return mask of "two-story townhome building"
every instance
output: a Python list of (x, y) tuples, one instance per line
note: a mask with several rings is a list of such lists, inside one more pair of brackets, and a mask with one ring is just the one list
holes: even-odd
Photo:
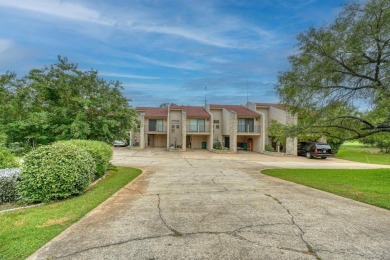
[[(287, 108), (279, 104), (269, 103), (256, 103), (248, 102), (247, 105), (248, 109), (255, 111), (264, 115), (264, 125), (268, 126), (264, 130), (265, 144), (271, 146), (277, 151), (276, 143), (274, 143), (271, 137), (268, 132), (268, 128), (271, 124), (272, 120), (274, 120), (284, 125), (296, 125), (298, 121), (297, 116), (290, 113)], [(280, 152), (283, 152), (287, 154), (291, 154), (296, 155), (297, 153), (297, 138), (286, 138), (285, 144), (282, 148)]]
[(261, 114), (240, 105), (222, 105), (212, 104), (205, 107), (213, 115), (214, 141), (220, 141), (223, 147), (227, 148), (232, 151), (236, 151), (239, 149), (260, 152), (264, 152), (264, 144), (262, 130), (263, 132), (263, 126)]
[(148, 147), (152, 147), (165, 148), (169, 144), (168, 139), (168, 109), (166, 108), (140, 107), (136, 108), (136, 110), (139, 114), (140, 124), (140, 131), (132, 135), (132, 143), (139, 143), (140, 148)]
[[(273, 146), (272, 138), (268, 132), (268, 128), (273, 120), (285, 125), (297, 123), (297, 118), (289, 113), (284, 107), (278, 104), (260, 103), (254, 103), (248, 102), (246, 106), (240, 105), (223, 105), (215, 104), (203, 106), (170, 106), (166, 108), (144, 107), (137, 107), (136, 110), (139, 114), (140, 126), (138, 131), (131, 131), (131, 143), (141, 148), (150, 147), (155, 147), (171, 149), (174, 148), (184, 151), (188, 149), (203, 149), (212, 150), (215, 143), (220, 143), (224, 148), (234, 152), (238, 150), (247, 150), (261, 153), (265, 151), (265, 145)], [(281, 152), (297, 155), (297, 138), (287, 138)]]
[(171, 106), (167, 108), (137, 107), (136, 110), (139, 115), (140, 125), (139, 132), (132, 131), (131, 138), (131, 143), (135, 144), (139, 144), (140, 148), (150, 147), (167, 148), (173, 148), (180, 149), (184, 151), (187, 149), (212, 149), (213, 141), (211, 124), (213, 116), (202, 107), (198, 106)]

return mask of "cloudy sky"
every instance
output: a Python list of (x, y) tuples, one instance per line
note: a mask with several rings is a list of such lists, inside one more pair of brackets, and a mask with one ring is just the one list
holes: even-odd
[(246, 100), (260, 102), (277, 102), (278, 98), (274, 90), (278, 73), (289, 69), (287, 57), (295, 52), (297, 34), (306, 30), (332, 21), (346, 0), (192, 0), (110, 0), (0, 0), (0, 74), (13, 70), (20, 76), (26, 75), (32, 68), (40, 68), (55, 63), (58, 55), (66, 57), (72, 62), (79, 64), (79, 68), (87, 70), (91, 69), (98, 70), (100, 76), (108, 80), (120, 80), (123, 84), (124, 94), (132, 99), (131, 106), (156, 106), (162, 103), (171, 102), (183, 105), (204, 105), (205, 93), (208, 103), (244, 104)]

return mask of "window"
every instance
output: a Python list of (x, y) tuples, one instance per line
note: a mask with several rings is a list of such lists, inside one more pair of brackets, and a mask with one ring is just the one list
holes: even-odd
[(213, 120), (214, 125), (215, 124), (219, 124), (219, 120)]
[(189, 127), (189, 131), (192, 132), (205, 132), (205, 120), (203, 119), (190, 119)]
[(149, 119), (149, 131), (163, 132), (163, 120)]
[(238, 119), (238, 132), (254, 132), (254, 119)]
[(175, 133), (175, 125), (171, 125), (171, 133)]
[(216, 129), (219, 129), (219, 125), (216, 125)]

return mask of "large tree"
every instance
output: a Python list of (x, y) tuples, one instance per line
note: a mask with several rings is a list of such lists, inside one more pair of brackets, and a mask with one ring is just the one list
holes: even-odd
[(390, 0), (371, 0), (347, 4), (333, 23), (317, 28), (311, 28), (298, 36), (298, 48), (297, 53), (289, 58), (291, 69), (279, 75), (279, 81), (277, 89), (283, 103), (299, 114), (301, 119), (298, 130), (307, 129), (313, 132), (335, 137), (345, 140), (360, 138), (382, 132), (390, 132)]
[(58, 63), (42, 69), (34, 69), (25, 77), (18, 79), (14, 73), (7, 73), (0, 76), (0, 100), (2, 104), (0, 111), (0, 124), (2, 132), (6, 134), (9, 142), (18, 142), (25, 141), (31, 144), (43, 144), (58, 140), (71, 139), (91, 139), (109, 142), (116, 138), (122, 138), (128, 136), (128, 131), (132, 128), (135, 117), (135, 113), (129, 104), (129, 100), (121, 94), (122, 84), (116, 81), (107, 81), (97, 76), (98, 72), (93, 70), (83, 71), (79, 69), (77, 64), (70, 63), (66, 58), (58, 57)]

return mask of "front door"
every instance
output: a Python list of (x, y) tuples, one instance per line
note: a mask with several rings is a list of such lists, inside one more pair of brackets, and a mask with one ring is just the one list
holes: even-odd
[(230, 149), (230, 138), (231, 137), (227, 136), (225, 138), (225, 147), (229, 149)]

